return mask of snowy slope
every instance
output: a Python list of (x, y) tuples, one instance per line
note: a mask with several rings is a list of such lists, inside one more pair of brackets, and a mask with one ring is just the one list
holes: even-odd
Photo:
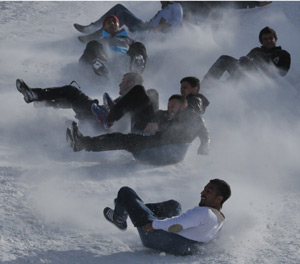
[[(1, 89), (0, 110), (0, 263), (74, 263), (300, 263), (299, 240), (300, 203), (298, 197), (300, 187), (299, 172), (300, 126), (299, 27), (300, 2), (275, 2), (263, 8), (227, 11), (218, 25), (211, 22), (197, 26), (187, 25), (171, 36), (156, 34), (136, 35), (137, 40), (142, 38), (148, 49), (149, 61), (144, 75), (146, 87), (159, 89), (161, 108), (165, 108), (169, 94), (179, 93), (179, 82), (182, 77), (192, 75), (202, 78), (210, 65), (223, 53), (237, 57), (244, 55), (253, 47), (258, 46), (258, 31), (267, 25), (276, 29), (279, 39), (277, 43), (292, 54), (292, 68), (286, 77), (274, 81), (253, 76), (233, 88), (225, 84), (203, 93), (210, 99), (211, 103), (205, 116), (212, 138), (212, 151), (208, 157), (197, 156), (196, 152), (199, 142), (195, 140), (184, 162), (159, 168), (136, 163), (130, 153), (120, 151), (99, 153), (73, 153), (65, 141), (65, 130), (74, 118), (72, 110), (37, 109), (24, 103), (22, 96), (15, 90), (15, 80), (22, 77), (31, 87), (47, 87), (64, 85), (75, 79), (89, 96), (100, 98), (105, 90), (117, 97), (119, 79), (105, 85), (99, 83), (96, 78), (88, 79), (77, 70), (76, 63), (85, 46), (76, 40), (78, 34), (73, 27), (73, 23), (89, 24), (116, 2), (0, 2), (0, 85)], [(133, 186), (145, 201), (153, 202), (174, 198), (181, 201), (184, 211), (198, 204), (203, 186), (211, 179), (216, 177), (225, 179), (232, 185), (233, 196), (224, 205), (223, 211), (227, 220), (222, 235), (215, 241), (202, 247), (198, 256), (178, 257), (156, 252), (145, 248), (140, 243), (137, 232), (130, 222), (127, 232), (122, 232), (106, 222), (102, 215), (102, 209), (106, 206), (111, 206), (119, 188), (124, 185)], [(160, 8), (159, 2), (125, 2), (126, 6), (147, 20)], [(83, 127), (84, 133), (94, 133)]]

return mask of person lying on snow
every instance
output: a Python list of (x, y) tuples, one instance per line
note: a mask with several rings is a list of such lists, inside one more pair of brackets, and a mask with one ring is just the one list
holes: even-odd
[(143, 43), (137, 42), (130, 38), (124, 28), (120, 28), (119, 20), (116, 16), (111, 15), (104, 17), (103, 26), (99, 32), (97, 31), (94, 35), (89, 38), (81, 39), (84, 42), (88, 42), (84, 51), (79, 60), (79, 64), (84, 67), (91, 66), (96, 74), (103, 77), (107, 77), (109, 70), (109, 65), (111, 58), (115, 58), (115, 55), (119, 55), (119, 60), (121, 63), (121, 59), (120, 55), (125, 54), (130, 57), (130, 71), (141, 73), (145, 70), (147, 55), (146, 48)]
[[(99, 122), (94, 115), (91, 108), (94, 103), (100, 108), (104, 110), (109, 108), (109, 104), (112, 100), (107, 93), (104, 93), (103, 98), (104, 105), (99, 105), (99, 101), (97, 99), (93, 99), (89, 97), (82, 91), (76, 87), (71, 84), (59, 87), (45, 88), (30, 88), (22, 79), (16, 79), (16, 87), (19, 92), (23, 94), (26, 103), (30, 103), (34, 102), (35, 106), (39, 107), (42, 106), (58, 108), (63, 108), (68, 109), (72, 108), (76, 115), (75, 117), (82, 123), (86, 122), (90, 123), (94, 126), (99, 128)], [(141, 75), (133, 72), (125, 73), (119, 86), (119, 92), (120, 96), (113, 101), (117, 103), (125, 95), (135, 86), (143, 84), (143, 79)], [(139, 124), (137, 123), (132, 125), (133, 129), (137, 124), (137, 128), (139, 128)]]
[[(149, 96), (149, 90), (146, 92), (143, 86), (139, 85), (133, 88), (117, 102), (110, 100), (109, 104), (111, 107), (109, 112), (107, 112), (95, 104), (92, 107), (93, 111), (104, 128), (108, 128), (112, 126), (114, 122), (120, 119), (126, 112), (131, 112), (132, 120), (132, 127), (131, 132), (146, 135), (154, 134), (158, 130), (162, 130), (163, 127), (169, 125), (168, 121), (169, 117), (168, 111), (155, 111), (158, 106), (154, 107), (153, 102), (156, 101)], [(181, 85), (180, 92), (181, 90), (181, 95), (185, 97), (187, 101), (187, 107), (191, 110), (199, 115), (203, 128), (202, 133), (199, 134), (200, 141), (205, 143), (208, 137), (208, 132), (202, 115), (205, 113), (206, 108), (209, 104), (208, 99), (203, 95), (199, 93), (200, 87), (200, 79), (190, 76), (189, 77), (185, 77), (180, 81)], [(203, 148), (209, 146), (209, 144), (204, 144), (199, 150), (199, 154), (209, 153), (209, 149)]]
[(130, 32), (138, 32), (146, 30), (159, 31), (165, 31), (169, 29), (176, 28), (182, 24), (183, 15), (183, 11), (180, 3), (175, 3), (171, 1), (160, 1), (161, 5), (161, 10), (157, 12), (157, 14), (151, 18), (149, 22), (145, 22), (138, 18), (130, 11), (124, 6), (120, 4), (114, 6), (104, 14), (101, 18), (87, 26), (82, 26), (76, 23), (75, 22), (74, 26), (77, 30), (83, 33), (91, 33), (99, 29), (107, 15), (114, 15), (118, 17), (120, 21), (120, 26), (126, 25)]
[(201, 198), (199, 205), (180, 215), (181, 211), (181, 206), (179, 202), (171, 200), (159, 203), (144, 204), (143, 200), (140, 198), (134, 190), (128, 187), (123, 187), (118, 191), (117, 198), (114, 199), (114, 210), (108, 207), (104, 208), (103, 212), (106, 219), (120, 229), (127, 230), (127, 218), (129, 216), (133, 224), (138, 230), (142, 242), (144, 246), (161, 251), (177, 255), (188, 255), (197, 254), (198, 250), (198, 246), (202, 243), (208, 243), (217, 237), (220, 233), (223, 227), (225, 217), (221, 211), (223, 204), (231, 195), (231, 189), (228, 183), (220, 179), (213, 179), (206, 185), (201, 193)]
[[(73, 122), (72, 127), (67, 129), (66, 135), (67, 139), (74, 152), (83, 150), (96, 152), (112, 150), (126, 150), (132, 153), (147, 149), (173, 144), (180, 144), (191, 143), (196, 137), (200, 137), (201, 141), (201, 144), (198, 150), (198, 154), (208, 154), (210, 141), (209, 134), (202, 116), (191, 108), (187, 107), (187, 102), (185, 97), (181, 95), (173, 95), (169, 98), (168, 105), (168, 111), (161, 111), (157, 112), (155, 121), (158, 125), (158, 129), (153, 135), (146, 135), (131, 133), (127, 134), (117, 133), (104, 134), (99, 136), (94, 137), (84, 136), (79, 130), (77, 124)], [(141, 90), (145, 88), (139, 86), (132, 89), (137, 88)]]
[(290, 54), (279, 46), (276, 46), (277, 38), (278, 40), (275, 30), (269, 27), (265, 27), (260, 31), (259, 36), (259, 40), (262, 45), (261, 47), (257, 47), (251, 50), (247, 55), (242, 57), (238, 60), (230, 56), (223, 55), (213, 64), (209, 70), (205, 75), (201, 83), (202, 87), (206, 88), (213, 87), (214, 81), (220, 79), (225, 71), (229, 73), (231, 78), (237, 79), (243, 76), (243, 72), (253, 71), (257, 71), (259, 70), (266, 75), (270, 77), (285, 76), (289, 70), (291, 61)]

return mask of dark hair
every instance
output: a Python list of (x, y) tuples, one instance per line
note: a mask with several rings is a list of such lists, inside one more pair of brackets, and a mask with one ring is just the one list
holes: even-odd
[(200, 81), (197, 77), (189, 76), (188, 77), (184, 77), (180, 82), (180, 83), (184, 82), (188, 82), (192, 87), (198, 87), (198, 92), (200, 89)]
[(179, 94), (175, 94), (171, 96), (168, 101), (172, 100), (173, 99), (179, 100), (182, 104), (182, 105), (186, 105), (187, 103), (186, 98), (183, 96)]
[(259, 36), (259, 40), (261, 44), (262, 42), (262, 35), (267, 34), (273, 34), (274, 37), (277, 42), (278, 37), (277, 39), (277, 35), (275, 31), (275, 30), (267, 26), (267, 27), (264, 28), (260, 31)]
[(219, 179), (214, 179), (209, 181), (211, 182), (209, 183), (216, 185), (217, 187), (217, 195), (219, 195), (223, 196), (223, 201), (222, 199), (221, 206), (231, 195), (231, 189), (229, 184), (223, 180)]

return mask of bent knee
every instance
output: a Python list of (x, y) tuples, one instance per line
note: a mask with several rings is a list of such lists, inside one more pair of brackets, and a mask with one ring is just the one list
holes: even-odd
[(129, 188), (131, 187), (125, 186), (123, 187), (121, 187), (118, 192), (118, 197), (121, 197), (129, 193), (133, 192), (133, 189)]

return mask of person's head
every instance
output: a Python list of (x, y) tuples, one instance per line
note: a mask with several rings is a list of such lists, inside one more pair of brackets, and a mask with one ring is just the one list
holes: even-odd
[(263, 47), (268, 49), (276, 47), (276, 43), (278, 38), (277, 39), (277, 35), (275, 31), (275, 30), (269, 27), (266, 27), (262, 29), (259, 34), (259, 40)]
[(205, 206), (214, 208), (218, 210), (222, 208), (223, 203), (231, 196), (231, 189), (228, 183), (223, 180), (219, 179), (213, 179), (206, 185), (204, 189), (201, 193), (201, 200), (199, 204), (199, 206)]
[(168, 101), (168, 109), (169, 117), (172, 119), (180, 112), (184, 110), (187, 106), (187, 102), (184, 96), (177, 94), (175, 94), (170, 97)]
[(194, 77), (185, 77), (180, 81), (181, 85), (181, 94), (186, 97), (187, 95), (192, 94), (198, 94), (200, 89), (200, 80), (198, 78)]
[(116, 34), (120, 29), (119, 19), (115, 16), (113, 15), (109, 15), (105, 17), (103, 21), (103, 29), (107, 32), (112, 35)]
[(129, 72), (129, 73), (124, 74), (121, 82), (119, 85), (119, 94), (122, 95), (126, 94), (129, 90), (130, 90), (136, 85), (142, 85), (143, 83), (143, 79), (141, 75), (137, 73), (133, 72)]

